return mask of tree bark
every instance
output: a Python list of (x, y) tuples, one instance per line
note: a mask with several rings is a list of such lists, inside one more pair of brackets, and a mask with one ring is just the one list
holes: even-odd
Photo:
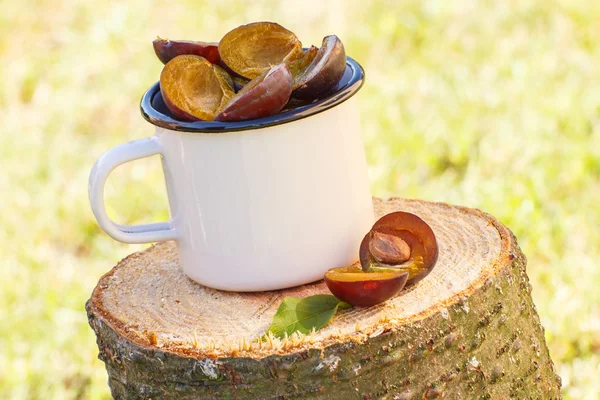
[(284, 296), (302, 296), (328, 292), (322, 282), (280, 291), (260, 293), (229, 293), (206, 288), (189, 281), (178, 268), (176, 245), (163, 243), (124, 259), (100, 280), (86, 306), (90, 324), (96, 333), (100, 359), (106, 363), (112, 395), (117, 399), (425, 399), (436, 398), (459, 399), (560, 399), (560, 379), (556, 374), (544, 338), (544, 331), (531, 298), (531, 286), (525, 271), (526, 260), (511, 232), (494, 218), (477, 210), (443, 204), (398, 199), (374, 200), (376, 213), (380, 216), (396, 210), (412, 211), (430, 224), (435, 232), (440, 250), (436, 267), (426, 279), (380, 306), (342, 311), (322, 330), (307, 336), (294, 335), (284, 340), (259, 340)]

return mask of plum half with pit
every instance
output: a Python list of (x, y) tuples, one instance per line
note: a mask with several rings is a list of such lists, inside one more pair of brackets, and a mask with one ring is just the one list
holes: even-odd
[(384, 216), (377, 221), (361, 242), (359, 253), (361, 263), (350, 266), (331, 269), (325, 274), (325, 283), (333, 294), (341, 300), (353, 305), (367, 307), (380, 303), (394, 296), (406, 286), (415, 284), (429, 274), (437, 261), (438, 249), (436, 238), (430, 226), (416, 215), (406, 212), (394, 212)]
[(239, 121), (264, 117), (276, 114), (285, 106), (290, 97), (292, 85), (292, 75), (284, 62), (264, 72), (241, 88), (237, 94), (225, 105), (223, 109), (215, 119), (218, 121)]
[(163, 64), (166, 64), (174, 58), (180, 55), (195, 55), (203, 57), (212, 64), (219, 64), (220, 60), (218, 48), (218, 43), (212, 43), (196, 41), (170, 40), (159, 37), (153, 41), (153, 47), (156, 55)]
[(321, 46), (309, 65), (295, 79), (293, 96), (299, 99), (315, 99), (327, 94), (333, 90), (342, 78), (346, 68), (346, 58), (344, 46), (339, 38), (335, 35), (329, 35), (324, 38)]
[(224, 70), (217, 66), (212, 64), (203, 57), (194, 55), (181, 55), (174, 58), (165, 65), (160, 77), (160, 90), (165, 103), (175, 118), (185, 121), (214, 120), (222, 109), (235, 95), (231, 78)]
[(384, 216), (376, 222), (361, 243), (359, 252), (362, 269), (367, 272), (375, 268), (392, 268), (408, 273), (407, 286), (413, 285), (427, 276), (434, 268), (438, 255), (438, 247), (434, 232), (428, 224), (416, 215), (406, 212), (394, 212)]
[(363, 271), (359, 265), (352, 265), (354, 266), (335, 268), (326, 272), (324, 280), (329, 289), (337, 298), (354, 306), (369, 307), (388, 300), (402, 290), (406, 283), (408, 276), (407, 272), (395, 269), (387, 268), (379, 268), (373, 269), (369, 272)]
[(278, 24), (270, 22), (258, 22), (240, 26), (227, 33), (221, 40), (218, 47), (220, 58), (231, 71), (248, 79), (253, 79), (278, 64), (296, 59), (302, 52), (302, 44), (295, 34)]

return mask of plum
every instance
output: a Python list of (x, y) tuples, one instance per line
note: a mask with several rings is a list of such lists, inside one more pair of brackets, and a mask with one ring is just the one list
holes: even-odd
[(238, 92), (251, 81), (247, 79), (239, 76), (233, 76), (233, 82), (236, 93)]
[(269, 22), (258, 22), (240, 26), (227, 33), (221, 40), (218, 46), (219, 56), (228, 68), (240, 76), (250, 79), (254, 79), (275, 65), (296, 59), (302, 51), (302, 44), (294, 33), (275, 23)]
[(164, 102), (175, 118), (185, 121), (212, 120), (235, 94), (231, 78), (225, 71), (214, 65), (201, 56), (191, 55), (181, 55), (174, 58), (165, 65), (160, 77), (160, 87)]
[(224, 69), (221, 67), (217, 65), (213, 65), (213, 68), (219, 79), (223, 80), (222, 81), (230, 90), (235, 92), (235, 86), (234, 81), (230, 74)]
[(213, 64), (220, 64), (220, 59), (218, 49), (218, 43), (214, 43), (195, 41), (187, 41), (163, 39), (159, 37), (153, 41), (153, 47), (156, 54), (159, 59), (163, 64), (167, 64), (171, 60), (177, 56), (182, 55), (194, 55), (201, 56)]
[(325, 37), (320, 48), (309, 66), (296, 78), (295, 83), (296, 88), (293, 93), (294, 97), (301, 99), (315, 99), (328, 93), (335, 88), (342, 78), (346, 68), (346, 57), (343, 44), (339, 38), (335, 35), (331, 35)]
[(373, 268), (370, 273), (363, 271), (359, 265), (352, 265), (354, 266), (335, 268), (326, 272), (324, 280), (330, 291), (339, 299), (355, 306), (369, 307), (387, 300), (395, 295), (402, 290), (406, 283), (409, 274), (405, 271), (394, 269)]
[(318, 53), (318, 47), (312, 46), (306, 50), (301, 53), (294, 59), (288, 61), (288, 65), (291, 73), (294, 79), (292, 89), (295, 90), (301, 85), (300, 80), (308, 67), (309, 67), (314, 59)]
[(290, 98), (292, 83), (292, 75), (284, 62), (264, 72), (244, 86), (227, 104), (215, 119), (219, 121), (237, 121), (265, 117), (278, 113), (283, 108)]
[(435, 236), (430, 226), (416, 215), (406, 212), (394, 212), (384, 216), (375, 223), (372, 228), (365, 236), (360, 246), (360, 262), (363, 270), (367, 271), (379, 267), (393, 268), (408, 273), (407, 285), (413, 285), (429, 274), (434, 267), (438, 257), (438, 248)]

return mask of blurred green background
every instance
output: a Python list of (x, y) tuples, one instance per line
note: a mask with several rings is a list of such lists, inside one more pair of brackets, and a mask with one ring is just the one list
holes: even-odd
[[(347, 52), (365, 66), (368, 81), (358, 96), (373, 194), (382, 197), (394, 195), (468, 205), (492, 213), (515, 232), (528, 259), (534, 299), (546, 330), (546, 337), (568, 399), (600, 398), (600, 206), (600, 43), (599, 39), (600, 3), (580, 0), (480, 1), (209, 1), (168, 2), (134, 0), (130, 1), (0, 0), (0, 166), (0, 399), (108, 399), (107, 374), (97, 356), (95, 338), (87, 323), (84, 306), (98, 278), (125, 255), (145, 247), (114, 242), (98, 228), (87, 202), (87, 178), (93, 162), (105, 150), (122, 142), (153, 135), (154, 127), (142, 120), (137, 106), (142, 93), (157, 80), (162, 67), (152, 52), (151, 41), (156, 36), (216, 41), (239, 24), (260, 20), (274, 20), (295, 32), (306, 45), (319, 45), (323, 36), (334, 32), (344, 41)], [(120, 167), (111, 177), (106, 192), (111, 217), (124, 224), (164, 220), (168, 215), (160, 161), (153, 158)]]

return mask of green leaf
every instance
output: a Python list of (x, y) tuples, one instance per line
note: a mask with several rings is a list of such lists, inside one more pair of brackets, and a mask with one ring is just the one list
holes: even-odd
[(338, 308), (346, 309), (353, 306), (339, 300), (334, 295), (315, 295), (304, 298), (290, 297), (285, 297), (279, 307), (267, 332), (271, 332), (275, 336), (279, 338), (284, 338), (286, 333), (289, 335), (297, 331), (304, 334), (310, 333), (313, 329), (318, 330), (327, 324), (335, 314)]

